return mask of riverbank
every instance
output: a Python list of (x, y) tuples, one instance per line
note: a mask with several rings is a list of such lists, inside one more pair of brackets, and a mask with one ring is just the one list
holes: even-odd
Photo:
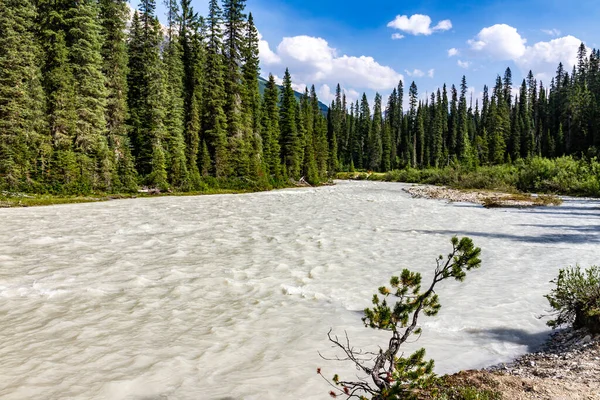
[(511, 164), (489, 166), (469, 167), (458, 164), (439, 168), (426, 168), (422, 169), (408, 168), (383, 173), (363, 172), (342, 172), (337, 175), (337, 179), (346, 179), (397, 182), (425, 184), (443, 186), (459, 189), (468, 189), (489, 190), (510, 193), (535, 193), (583, 197), (600, 197), (600, 162), (595, 158), (588, 160), (578, 160), (571, 157), (563, 157), (552, 159), (534, 157), (526, 160), (519, 160)]
[(171, 192), (141, 191), (137, 193), (111, 194), (102, 193), (86, 195), (63, 195), (41, 194), (35, 194), (8, 192), (0, 192), (0, 208), (29, 207), (69, 204), (99, 202), (123, 199), (129, 199), (149, 197), (170, 196), (191, 196), (204, 195), (252, 193), (259, 190), (241, 189), (210, 189), (204, 191), (182, 192)]
[(593, 335), (583, 330), (577, 331), (570, 328), (552, 334), (546, 343), (536, 352), (523, 355), (511, 363), (499, 365), (480, 370), (462, 371), (456, 374), (444, 377), (444, 384), (460, 387), (472, 387), (492, 394), (490, 398), (513, 400), (600, 400), (600, 335)]
[(528, 194), (511, 193), (483, 190), (475, 190), (455, 189), (446, 187), (429, 185), (418, 185), (403, 189), (414, 198), (442, 199), (452, 202), (467, 202), (482, 205), (487, 208), (502, 207), (531, 207), (555, 205), (559, 205), (563, 202), (559, 197), (550, 195), (544, 195), (536, 196)]

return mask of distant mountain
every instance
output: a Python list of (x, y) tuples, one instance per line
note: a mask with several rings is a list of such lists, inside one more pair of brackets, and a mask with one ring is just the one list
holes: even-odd
[[(259, 76), (259, 90), (262, 97), (263, 94), (265, 89), (268, 82), (267, 80), (262, 77)], [(319, 101), (319, 106), (324, 116), (325, 115), (326, 117), (328, 110), (328, 106), (323, 103)], [(297, 99), (300, 101), (301, 97), (305, 94), (294, 91), (294, 93)], [(283, 86), (278, 85), (278, 88), (280, 92), (280, 94), (283, 89)]]

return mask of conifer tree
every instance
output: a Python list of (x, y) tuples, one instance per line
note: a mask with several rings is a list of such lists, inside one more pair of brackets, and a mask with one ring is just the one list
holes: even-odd
[[(184, 134), (186, 162), (191, 187), (199, 188), (200, 184), (200, 176), (199, 163), (206, 173), (211, 169), (211, 164), (203, 165), (199, 158), (201, 122), (202, 89), (205, 55), (203, 28), (203, 21), (193, 9), (191, 5), (191, 0), (181, 0), (181, 13), (178, 20), (179, 26), (179, 42), (183, 67), (183, 92)], [(204, 160), (209, 162), (208, 153), (208, 146)]]
[(168, 148), (168, 170), (169, 182), (172, 186), (181, 190), (186, 190), (190, 188), (190, 183), (187, 166), (186, 153), (186, 145), (184, 139), (184, 69), (181, 44), (178, 35), (177, 23), (181, 20), (179, 13), (179, 7), (176, 0), (164, 0), (167, 8), (167, 30), (166, 41), (164, 45), (163, 56), (164, 71), (163, 75), (165, 91), (165, 115), (164, 119), (165, 137), (165, 143)]
[[(304, 133), (302, 174), (310, 184), (318, 184), (320, 180), (319, 179), (318, 169), (315, 154), (315, 123), (316, 121), (313, 114), (311, 103), (311, 98), (307, 87), (300, 101), (301, 121), (301, 128)], [(331, 112), (331, 107), (328, 112)]]
[(41, 180), (43, 171), (47, 166), (50, 150), (45, 131), (46, 126), (43, 114), (45, 110), (44, 95), (41, 85), (40, 50), (34, 34), (35, 10), (33, 3), (29, 0), (0, 0), (0, 63), (0, 188), (17, 188), (31, 179)]
[(358, 125), (357, 129), (358, 133), (358, 139), (360, 151), (359, 158), (359, 163), (354, 165), (358, 168), (368, 168), (368, 138), (370, 137), (371, 125), (371, 117), (370, 108), (366, 94), (363, 93), (361, 101), (360, 110), (358, 120)]
[(409, 91), (409, 104), (408, 125), (409, 123), (407, 138), (407, 156), (406, 158), (413, 168), (417, 168), (417, 147), (418, 125), (417, 115), (418, 107), (418, 88), (414, 81), (411, 84)]
[(126, 36), (126, 31), (129, 9), (126, 0), (99, 0), (103, 42), (102, 50), (103, 64), (103, 71), (105, 78), (107, 96), (105, 116), (109, 148), (114, 155), (114, 175), (112, 179), (113, 185), (117, 190), (133, 191), (137, 190), (137, 175), (131, 150), (127, 128), (128, 108), (127, 102), (128, 90), (127, 78), (128, 70), (128, 60)]
[(280, 130), (279, 127), (279, 92), (273, 75), (269, 73), (269, 79), (264, 92), (262, 105), (261, 120), (261, 132), (263, 147), (263, 156), (265, 161), (267, 173), (271, 176), (272, 182), (278, 184), (281, 180), (281, 168), (280, 155), (281, 151), (279, 143)]
[(376, 92), (375, 99), (374, 111), (371, 129), (370, 128), (368, 139), (368, 157), (369, 161), (368, 166), (369, 170), (379, 171), (382, 163), (382, 155), (383, 151), (382, 146), (382, 138), (383, 132), (381, 95)]
[(310, 94), (310, 101), (314, 123), (315, 154), (317, 166), (320, 179), (325, 180), (328, 172), (328, 165), (330, 153), (327, 135), (327, 122), (320, 109), (319, 102), (314, 85), (312, 84)]
[(461, 91), (458, 110), (458, 126), (457, 133), (456, 154), (459, 160), (466, 163), (469, 159), (470, 147), (468, 130), (469, 128), (466, 94), (467, 90), (467, 86), (466, 77), (463, 75), (461, 83)]
[(397, 167), (397, 143), (398, 137), (396, 136), (399, 132), (400, 119), (398, 113), (398, 101), (397, 90), (395, 87), (388, 99), (388, 103), (386, 107), (385, 118), (385, 122), (387, 130), (384, 134), (382, 145), (383, 153), (382, 168), (385, 172)]
[(262, 155), (263, 151), (260, 133), (260, 96), (258, 79), (260, 71), (259, 62), (259, 41), (258, 32), (255, 26), (252, 14), (250, 12), (246, 23), (244, 40), (241, 52), (243, 65), (242, 66), (242, 72), (244, 85), (243, 92), (243, 104), (244, 122), (248, 138), (249, 162), (249, 174), (253, 177), (257, 177), (264, 174), (264, 167)]
[(292, 86), (291, 76), (288, 69), (286, 69), (283, 80), (283, 91), (281, 100), (280, 117), (280, 139), (281, 155), (282, 161), (286, 168), (289, 177), (295, 179), (300, 179), (301, 162), (300, 158), (301, 144), (300, 138), (298, 134), (296, 122), (296, 115), (297, 103)]
[(163, 189), (168, 188), (167, 161), (169, 157), (165, 147), (167, 134), (165, 127), (165, 100), (167, 92), (163, 75), (164, 65), (160, 55), (160, 50), (162, 42), (162, 28), (154, 13), (156, 5), (154, 0), (142, 0), (140, 4), (140, 17), (134, 16), (130, 33), (129, 53), (130, 57), (130, 72), (128, 78), (130, 89), (135, 85), (136, 91), (130, 93), (130, 110), (137, 168), (147, 185)]
[[(222, 20), (221, 10), (217, 0), (211, 0), (209, 4), (209, 13), (207, 22), (208, 38), (206, 51), (205, 82), (203, 86), (202, 129), (205, 141), (209, 151), (212, 165), (210, 169), (216, 177), (225, 177), (229, 175), (230, 171), (227, 155), (227, 117), (224, 110), (225, 104), (224, 70), (222, 52), (223, 48), (221, 28)], [(204, 164), (202, 168), (206, 168)]]
[(42, 80), (47, 102), (47, 117), (53, 149), (48, 180), (57, 184), (75, 186), (80, 177), (80, 169), (78, 168), (76, 155), (73, 148), (77, 117), (75, 109), (75, 84), (72, 67), (69, 61), (69, 50), (67, 44), (67, 38), (68, 26), (66, 22), (68, 8), (66, 2), (61, 1), (39, 0), (38, 5), (38, 21), (40, 40), (44, 56), (42, 66)]
[(451, 90), (451, 98), (449, 120), (448, 127), (449, 131), (448, 138), (448, 144), (447, 142), (449, 156), (453, 158), (457, 156), (458, 142), (458, 132), (459, 126), (458, 113), (458, 96), (457, 91), (454, 85), (452, 85)]
[(249, 127), (244, 119), (243, 100), (246, 96), (241, 68), (243, 52), (245, 43), (244, 32), (247, 26), (245, 21), (246, 15), (244, 14), (245, 0), (223, 0), (223, 9), (224, 41), (223, 45), (225, 80), (224, 78), (225, 100), (224, 109), (227, 120), (228, 139), (227, 144), (231, 173), (237, 176), (244, 176), (248, 174), (250, 161), (249, 156)]
[(436, 168), (440, 167), (442, 162), (443, 154), (443, 122), (444, 116), (442, 98), (441, 94), (438, 88), (436, 102), (434, 109), (433, 118), (433, 137), (432, 160), (432, 166)]

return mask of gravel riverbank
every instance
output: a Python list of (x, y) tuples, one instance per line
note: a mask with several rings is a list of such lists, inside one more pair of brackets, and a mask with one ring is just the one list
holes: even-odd
[(443, 199), (452, 202), (466, 202), (478, 204), (488, 207), (531, 207), (555, 204), (560, 204), (561, 200), (557, 197), (553, 196), (537, 196), (526, 194), (516, 194), (478, 190), (459, 190), (441, 186), (425, 185), (416, 185), (405, 189), (405, 191), (415, 198)]
[(494, 390), (501, 393), (503, 400), (600, 400), (600, 335), (593, 335), (585, 331), (575, 331), (571, 329), (566, 329), (552, 334), (548, 341), (539, 351), (525, 355), (508, 364), (503, 364), (476, 371), (463, 371), (452, 376), (452, 380)]

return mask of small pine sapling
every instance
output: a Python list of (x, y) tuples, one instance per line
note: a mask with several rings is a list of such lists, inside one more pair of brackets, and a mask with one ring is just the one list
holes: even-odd
[[(417, 325), (421, 312), (430, 317), (436, 315), (441, 307), (435, 288), (438, 283), (450, 278), (460, 281), (465, 280), (466, 272), (481, 267), (480, 248), (474, 247), (472, 240), (466, 237), (461, 239), (453, 237), (451, 241), (453, 249), (444, 261), (443, 255), (437, 258), (434, 276), (429, 286), (425, 291), (421, 290), (421, 274), (404, 269), (399, 277), (392, 276), (389, 287), (381, 286), (372, 299), (373, 307), (365, 309), (362, 320), (366, 327), (392, 332), (386, 349), (380, 349), (378, 353), (367, 353), (353, 348), (347, 336), (344, 342), (329, 332), (328, 337), (335, 347), (342, 349), (344, 357), (334, 359), (351, 361), (365, 376), (356, 381), (344, 381), (336, 373), (332, 383), (323, 376), (320, 368), (316, 371), (334, 388), (329, 393), (331, 397), (354, 398), (364, 400), (391, 400), (415, 398), (420, 390), (432, 383), (435, 378), (433, 360), (425, 361), (425, 349), (421, 348), (406, 358), (398, 355), (401, 346), (413, 335), (421, 335), (421, 328)], [(392, 298), (396, 303), (389, 302)]]

